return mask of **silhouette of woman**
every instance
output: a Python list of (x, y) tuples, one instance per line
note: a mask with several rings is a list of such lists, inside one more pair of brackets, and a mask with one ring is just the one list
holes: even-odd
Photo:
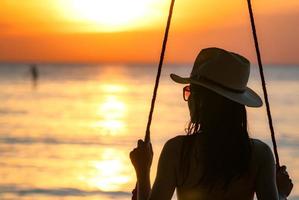
[(247, 118), (245, 106), (252, 107), (262, 107), (262, 100), (254, 91), (247, 87), (250, 70), (250, 62), (242, 56), (219, 48), (208, 48), (202, 50), (196, 58), (190, 77), (183, 78), (174, 74), (169, 75), (175, 82), (188, 85), (183, 88), (184, 98), (188, 103), (191, 120), (186, 131), (188, 135), (181, 135), (168, 140), (164, 146), (159, 159), (157, 174), (152, 190), (149, 177), (153, 154), (151, 144), (139, 140), (136, 148), (129, 154), (137, 176), (137, 200), (170, 200), (176, 188), (178, 200), (252, 200), (255, 192), (258, 199), (269, 200), (285, 199), (291, 192), (293, 185), (285, 166), (276, 169), (275, 163), (271, 149), (264, 142), (249, 137), (247, 129)]

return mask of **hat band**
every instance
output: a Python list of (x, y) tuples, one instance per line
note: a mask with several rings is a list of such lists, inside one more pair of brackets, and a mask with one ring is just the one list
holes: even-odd
[(221, 88), (232, 92), (239, 93), (244, 93), (245, 91), (246, 90), (241, 90), (228, 87), (220, 83), (214, 81), (203, 76), (198, 76), (195, 78), (196, 77), (191, 77), (191, 79), (205, 82), (211, 85), (217, 86)]

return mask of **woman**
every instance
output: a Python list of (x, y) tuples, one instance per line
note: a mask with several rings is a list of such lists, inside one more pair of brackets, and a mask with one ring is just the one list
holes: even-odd
[(151, 191), (149, 176), (153, 153), (151, 145), (139, 139), (137, 147), (129, 154), (136, 171), (138, 186), (136, 199), (141, 200), (170, 200), (176, 188), (178, 200), (252, 200), (255, 192), (258, 199), (272, 200), (285, 199), (291, 191), (293, 186), (284, 166), (276, 170), (275, 162), (270, 148), (260, 140), (249, 138), (247, 130), (247, 119), (245, 106), (254, 107), (262, 107), (262, 102), (259, 96), (252, 90), (246, 86), (249, 78), (250, 64), (248, 60), (240, 55), (217, 48), (208, 48), (202, 50), (196, 58), (190, 77), (186, 79), (171, 73), (171, 77), (175, 82), (188, 85), (184, 87), (184, 98), (188, 103), (191, 119), (188, 127), (186, 136), (178, 136), (169, 140), (164, 146), (159, 159), (157, 175)]

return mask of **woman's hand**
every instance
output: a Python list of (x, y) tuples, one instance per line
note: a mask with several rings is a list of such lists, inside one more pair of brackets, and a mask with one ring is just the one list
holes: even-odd
[(149, 175), (150, 171), (151, 163), (152, 165), (153, 152), (151, 143), (147, 143), (142, 140), (138, 140), (137, 148), (134, 148), (130, 153), (130, 158), (133, 165), (135, 169), (137, 176), (137, 178), (141, 176), (145, 176)]
[(278, 191), (280, 196), (284, 198), (286, 198), (290, 193), (293, 187), (293, 185), (292, 181), (289, 176), (288, 172), (286, 170), (286, 166), (282, 166), (282, 167), (277, 168), (276, 179)]

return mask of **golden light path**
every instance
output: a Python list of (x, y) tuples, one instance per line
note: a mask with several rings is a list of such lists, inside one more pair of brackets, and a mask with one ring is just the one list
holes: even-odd
[[(123, 190), (131, 180), (132, 178), (131, 174), (133, 174), (132, 167), (127, 167), (132, 165), (130, 165), (128, 157), (127, 152), (117, 148), (105, 147), (100, 150), (100, 156), (99, 160), (92, 161), (90, 164), (91, 170), (91, 176), (86, 178), (86, 182), (92, 187), (95, 187), (103, 191), (114, 191)], [(103, 100), (99, 105), (97, 112), (101, 119), (95, 124), (102, 129), (102, 131), (108, 133), (108, 137), (121, 134), (126, 125), (124, 120), (125, 120), (128, 110), (127, 105), (125, 100), (121, 98), (121, 93), (125, 92), (129, 89), (124, 86), (116, 84), (106, 84), (102, 85), (101, 89), (103, 93), (107, 94)]]
[(65, 17), (72, 21), (77, 21), (86, 24), (85, 28), (84, 26), (85, 31), (98, 31), (107, 32), (124, 31), (136, 28), (153, 26), (158, 22), (164, 14), (163, 11), (168, 2), (159, 0), (67, 0), (59, 2), (62, 13), (64, 13)]
[(110, 134), (108, 135), (117, 135), (122, 133), (122, 131), (121, 130), (125, 128), (125, 124), (124, 120), (126, 116), (127, 112), (127, 106), (125, 103), (117, 93), (119, 93), (123, 92), (127, 90), (127, 88), (123, 86), (115, 84), (105, 84), (107, 85), (102, 85), (102, 91), (108, 95), (104, 98), (104, 101), (100, 103), (97, 111), (98, 115), (101, 119), (94, 124), (95, 127), (99, 127), (102, 128), (103, 132), (108, 133)]
[(103, 119), (96, 124), (101, 127), (105, 130), (107, 130), (104, 132), (110, 132), (108, 133), (112, 135), (115, 134), (119, 134), (120, 132), (119, 130), (124, 128), (124, 124), (123, 120), (124, 116), (126, 113), (126, 107), (124, 103), (117, 98), (117, 96), (112, 95), (108, 95), (110, 96), (107, 96), (105, 102), (99, 106), (99, 114), (102, 115)]
[(127, 184), (131, 181), (133, 172), (131, 168), (129, 168), (130, 164), (126, 154), (118, 149), (107, 148), (103, 150), (101, 159), (99, 161), (95, 161), (90, 163), (94, 170), (93, 176), (88, 179), (87, 181), (92, 187), (96, 187), (103, 191), (117, 191), (125, 188)]

